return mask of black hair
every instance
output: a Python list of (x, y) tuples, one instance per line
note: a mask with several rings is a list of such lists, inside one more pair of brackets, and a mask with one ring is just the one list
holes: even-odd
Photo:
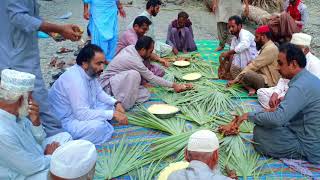
[(272, 37), (272, 32), (269, 31), (269, 32), (264, 33), (268, 39), (271, 39)]
[(161, 0), (148, 0), (147, 4), (146, 5), (146, 9), (149, 9), (151, 7), (155, 7), (159, 5), (159, 6), (162, 5), (162, 4)]
[(186, 12), (182, 11), (178, 13), (178, 19), (181, 18), (183, 18), (188, 19), (189, 17), (189, 16)]
[(138, 25), (140, 27), (144, 25), (142, 24), (145, 24), (149, 26), (153, 23), (149, 20), (150, 19), (145, 16), (138, 16), (134, 21), (133, 26)]
[(151, 37), (147, 36), (143, 36), (139, 38), (135, 46), (135, 49), (138, 51), (142, 49), (150, 49), (151, 45), (154, 44), (154, 40)]
[(234, 20), (237, 25), (242, 25), (243, 24), (242, 20), (240, 16), (234, 15), (236, 16), (231, 16), (228, 21), (230, 21)]
[(301, 68), (305, 68), (306, 64), (306, 59), (305, 55), (301, 49), (297, 46), (293, 44), (289, 43), (288, 43), (280, 46), (279, 51), (282, 53), (286, 54), (287, 63), (290, 64), (295, 60)]
[(103, 50), (98, 46), (93, 44), (89, 44), (85, 46), (80, 50), (80, 51), (76, 59), (76, 63), (80, 66), (85, 62), (89, 63), (95, 55), (96, 52), (103, 53)]

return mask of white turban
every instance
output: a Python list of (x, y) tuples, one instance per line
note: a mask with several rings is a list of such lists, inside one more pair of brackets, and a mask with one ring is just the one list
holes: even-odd
[(296, 45), (303, 46), (308, 46), (308, 48), (311, 44), (312, 36), (309, 35), (304, 33), (294, 33), (292, 36), (291, 43)]
[(191, 135), (188, 142), (187, 149), (188, 151), (201, 152), (212, 152), (216, 151), (219, 147), (219, 142), (217, 137), (215, 133), (209, 130), (199, 130)]
[(67, 143), (61, 146), (55, 150), (51, 157), (50, 172), (56, 176), (67, 179), (71, 179), (78, 178), (87, 174), (92, 170), (95, 165), (97, 158), (97, 154), (96, 150), (95, 145), (88, 141), (84, 140), (75, 140)]
[(16, 101), (22, 95), (24, 95), (30, 91), (32, 91), (34, 87), (36, 77), (32, 74), (18, 71), (9, 69), (6, 69), (1, 72), (1, 78), (0, 89), (1, 93), (0, 94), (0, 98), (10, 101)]

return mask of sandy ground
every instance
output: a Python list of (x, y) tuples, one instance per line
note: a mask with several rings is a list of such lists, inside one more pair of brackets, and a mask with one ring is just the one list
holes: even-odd
[[(176, 17), (179, 11), (183, 10), (189, 13), (190, 16), (193, 23), (194, 34), (196, 39), (216, 39), (216, 22), (213, 14), (208, 12), (202, 3), (188, 1), (181, 6), (177, 6), (172, 4), (168, 4), (164, 7), (162, 7), (160, 12), (155, 19), (155, 22), (157, 39), (164, 40), (166, 36), (168, 24)], [(84, 29), (86, 29), (87, 21), (83, 19), (83, 5), (82, 0), (56, 0), (48, 1), (38, 0), (41, 5), (40, 12), (42, 17), (47, 21), (61, 24), (68, 23), (78, 24), (80, 26)], [(48, 86), (51, 81), (52, 83), (52, 76), (60, 71), (59, 69), (53, 68), (48, 65), (53, 56), (57, 56), (56, 51), (61, 47), (65, 47), (76, 50), (79, 43), (77, 42), (66, 41), (57, 43), (51, 39), (40, 39), (39, 41), (41, 61), (42, 70), (45, 81)], [(314, 37), (313, 44), (313, 49), (316, 55), (320, 56), (320, 34), (318, 29), (320, 28), (320, 12), (318, 9), (320, 6), (319, 0), (304, 0), (308, 6), (310, 11), (310, 20), (305, 32), (312, 35)], [(127, 13), (127, 18), (119, 18), (119, 25), (120, 33), (123, 32), (131, 21), (145, 9), (145, 0), (133, 0), (133, 4), (124, 7)], [(58, 55), (59, 59), (64, 61), (69, 62), (75, 59), (73, 53), (68, 53), (66, 54)], [(68, 20), (62, 20), (57, 18), (69, 12), (73, 14)]]

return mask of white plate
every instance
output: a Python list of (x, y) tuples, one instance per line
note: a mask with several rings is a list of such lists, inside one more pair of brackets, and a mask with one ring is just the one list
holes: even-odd
[(191, 74), (187, 74), (182, 77), (183, 80), (192, 81), (194, 81), (199, 79), (203, 76), (199, 73), (189, 73)]
[(186, 67), (190, 65), (190, 62), (188, 61), (176, 61), (173, 63), (175, 66), (182, 67)]
[(161, 115), (165, 115), (174, 114), (180, 111), (177, 107), (166, 104), (155, 104), (151, 105), (148, 109), (148, 112), (152, 113), (150, 114)]

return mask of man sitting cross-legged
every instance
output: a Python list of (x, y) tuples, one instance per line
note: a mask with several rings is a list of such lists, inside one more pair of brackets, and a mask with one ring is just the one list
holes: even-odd
[(166, 43), (173, 47), (173, 52), (176, 56), (179, 52), (185, 52), (183, 53), (191, 52), (197, 50), (197, 47), (195, 43), (194, 38), (192, 27), (192, 24), (189, 18), (189, 15), (185, 12), (183, 11), (178, 14), (178, 18), (173, 21), (169, 24)]
[(39, 106), (34, 100), (31, 94), (34, 88), (35, 80), (35, 76), (31, 74), (12, 70), (6, 69), (1, 72), (0, 99), (0, 179), (19, 179), (42, 180), (47, 179), (48, 171), (50, 166), (51, 156), (54, 151), (61, 145), (72, 140), (70, 134), (63, 132), (47, 138), (39, 115)]
[[(134, 20), (133, 27), (125, 31), (121, 36), (119, 40), (117, 50), (117, 54), (123, 49), (128, 46), (131, 45), (135, 45), (139, 38), (145, 35), (145, 33), (149, 30), (149, 26), (153, 23), (145, 16), (139, 16)], [(152, 53), (150, 57), (150, 60), (144, 60), (143, 62), (148, 69), (155, 75), (162, 77), (166, 74), (164, 70), (161, 66), (156, 64), (152, 64), (151, 61), (158, 62), (160, 62), (163, 66), (167, 67), (169, 66), (169, 62), (161, 58), (154, 53)], [(148, 85), (146, 80), (143, 79), (142, 82), (143, 85)]]
[(277, 63), (278, 49), (276, 45), (270, 40), (271, 36), (270, 30), (268, 26), (261, 26), (256, 30), (255, 37), (256, 45), (260, 51), (258, 56), (249, 64), (247, 65), (235, 79), (228, 82), (228, 86), (238, 83), (243, 84), (245, 88), (249, 91), (249, 96), (255, 94), (257, 89), (268, 87), (272, 87), (276, 85), (280, 77), (279, 73), (277, 69)]
[(256, 124), (253, 133), (254, 146), (257, 151), (263, 154), (276, 158), (305, 159), (312, 163), (320, 164), (320, 120), (320, 82), (319, 78), (315, 76), (305, 69), (306, 63), (306, 59), (304, 54), (301, 49), (292, 44), (281, 46), (280, 50), (278, 63), (280, 72), (283, 77), (290, 80), (289, 84), (289, 88), (284, 98), (274, 112), (256, 112), (246, 113), (240, 117), (236, 117), (229, 125), (221, 127), (219, 131), (229, 135), (237, 133), (240, 125), (243, 121), (248, 120)]
[(150, 57), (154, 49), (154, 42), (151, 38), (147, 36), (143, 36), (137, 41), (136, 45), (131, 45), (122, 50), (114, 59), (108, 66), (106, 72), (104, 72), (100, 79), (103, 88), (107, 93), (115, 96), (115, 98), (122, 102), (125, 109), (129, 109), (136, 103), (141, 103), (146, 101), (149, 99), (150, 95), (149, 91), (145, 87), (141, 86), (141, 79), (143, 78), (150, 82), (161, 86), (173, 88), (177, 92), (184, 91), (192, 87), (188, 84), (177, 84), (166, 80), (160, 77), (155, 75), (144, 65), (143, 61), (148, 60)]
[(76, 59), (77, 64), (73, 66), (58, 78), (49, 91), (49, 101), (54, 112), (58, 119), (62, 121), (62, 125), (65, 130), (71, 134), (74, 139), (82, 139), (90, 141), (96, 145), (100, 145), (110, 139), (114, 130), (112, 126), (108, 121), (113, 119), (117, 120), (120, 124), (127, 124), (127, 118), (120, 102), (110, 96), (103, 91), (97, 79), (103, 71), (105, 58), (103, 51), (100, 47), (92, 44), (89, 44), (82, 49)]

